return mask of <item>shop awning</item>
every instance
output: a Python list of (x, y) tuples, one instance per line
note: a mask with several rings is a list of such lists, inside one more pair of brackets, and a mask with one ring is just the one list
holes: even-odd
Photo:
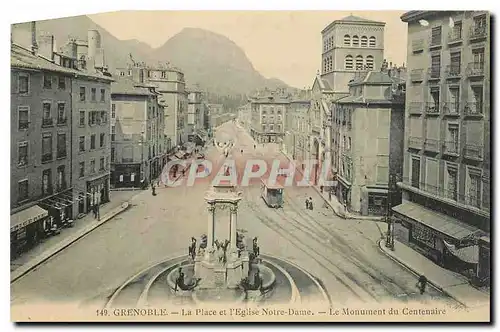
[(180, 151), (176, 153), (175, 152), (174, 157), (178, 159), (182, 159), (185, 155), (187, 153)]
[(446, 247), (450, 252), (452, 254), (456, 257), (465, 262), (470, 263), (477, 264), (479, 261), (479, 247), (478, 245), (474, 245), (462, 248), (458, 248), (458, 250), (453, 244), (446, 242), (448, 241), (443, 240), (443, 242)]
[(42, 208), (37, 205), (31, 207), (11, 215), (11, 233), (30, 224), (35, 222), (48, 216), (48, 211)]
[(391, 209), (396, 213), (425, 225), (439, 232), (455, 239), (460, 240), (475, 233), (477, 233), (478, 229), (461, 222), (451, 217), (431, 210), (411, 202), (405, 202)]

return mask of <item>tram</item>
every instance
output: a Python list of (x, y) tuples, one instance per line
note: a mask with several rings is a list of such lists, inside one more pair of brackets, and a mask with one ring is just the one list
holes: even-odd
[(266, 204), (270, 207), (275, 208), (279, 208), (283, 206), (283, 197), (284, 187), (278, 183), (273, 184), (269, 184), (268, 180), (261, 179), (261, 196)]

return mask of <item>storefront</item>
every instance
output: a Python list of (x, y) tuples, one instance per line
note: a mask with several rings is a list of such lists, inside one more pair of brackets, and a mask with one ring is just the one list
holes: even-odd
[(111, 181), (115, 189), (116, 188), (132, 188), (134, 187), (139, 188), (141, 185), (141, 181), (140, 177), (141, 171), (141, 163), (136, 163), (134, 164), (114, 164), (114, 171), (112, 175)]
[[(71, 188), (46, 198), (40, 201), (39, 206), (48, 211), (51, 218), (52, 222), (56, 224), (58, 228), (63, 227), (61, 226), (67, 222), (67, 220), (72, 219), (73, 213), (74, 201), (72, 192)], [(46, 231), (53, 225), (46, 225)]]
[(387, 189), (379, 188), (363, 187), (361, 191), (361, 215), (372, 215), (379, 216), (387, 214), (387, 199), (388, 191)]
[(25, 250), (37, 244), (44, 235), (45, 224), (49, 222), (50, 217), (48, 211), (37, 205), (35, 205), (11, 215), (10, 242), (11, 240), (11, 259), (16, 257)]
[(414, 249), (438, 264), (446, 268), (465, 275), (470, 275), (470, 270), (476, 270), (478, 262), (477, 253), (478, 249), (476, 244), (472, 239), (483, 231), (461, 222), (449, 216), (431, 210), (413, 202), (406, 201), (401, 204), (392, 208), (393, 216), (399, 224), (400, 229), (395, 232), (399, 240), (409, 245)]
[(100, 205), (109, 202), (109, 175), (105, 174), (87, 181), (86, 184), (86, 189), (87, 197), (86, 195), (87, 202), (86, 206), (87, 210), (86, 212), (88, 213), (94, 205)]
[(350, 192), (351, 186), (350, 182), (345, 179), (339, 175), (337, 173), (337, 177), (338, 183), (336, 190), (336, 196), (340, 203), (341, 203), (349, 207), (350, 201)]

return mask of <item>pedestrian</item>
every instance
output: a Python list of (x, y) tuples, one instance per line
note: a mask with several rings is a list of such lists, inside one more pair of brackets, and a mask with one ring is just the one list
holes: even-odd
[(95, 203), (92, 207), (92, 211), (95, 219), (97, 218), (97, 207)]
[(329, 201), (331, 201), (332, 197), (332, 190), (330, 190), (328, 191), (329, 197)]
[(100, 205), (98, 204), (96, 204), (96, 216), (99, 221), (100, 221)]
[(241, 149), (241, 154), (243, 154), (243, 149)]
[(313, 210), (313, 202), (311, 197), (309, 197), (309, 209), (312, 210)]
[(305, 205), (307, 210), (308, 208), (309, 210), (309, 203), (310, 205), (309, 198), (306, 198)]
[(428, 280), (427, 279), (424, 275), (421, 275), (418, 280), (416, 287), (419, 288), (421, 296), (422, 295), (423, 295), (425, 291), (426, 285)]
[(254, 151), (256, 149), (256, 145), (254, 143)]

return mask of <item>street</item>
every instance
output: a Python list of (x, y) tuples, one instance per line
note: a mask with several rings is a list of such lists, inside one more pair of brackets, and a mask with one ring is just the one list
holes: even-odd
[[(343, 304), (351, 302), (376, 302), (406, 300), (423, 302), (436, 301), (453, 304), (452, 300), (430, 287), (425, 295), (417, 294), (415, 276), (380, 252), (377, 243), (386, 226), (369, 220), (346, 220), (336, 216), (332, 210), (325, 207), (319, 194), (311, 187), (285, 187), (285, 204), (282, 209), (269, 209), (260, 196), (260, 188), (256, 183), (248, 187), (239, 187), (244, 192), (238, 213), (238, 229), (249, 237), (258, 237), (261, 253), (284, 258), (300, 266), (320, 280), (334, 303)], [(160, 185), (157, 189), (157, 196), (152, 196), (150, 190), (146, 190), (135, 196), (132, 202), (132, 208), (111, 220), (11, 285), (11, 305), (48, 300), (53, 301), (76, 301), (81, 302), (104, 299), (132, 276), (158, 262), (177, 255), (186, 254), (192, 236), (198, 237), (206, 232), (207, 209), (203, 196), (209, 187), (209, 181), (199, 180), (192, 186), (167, 187)], [(225, 123), (215, 134), (218, 141), (235, 140), (232, 154), (237, 164), (244, 163), (247, 159), (276, 158), (283, 162), (288, 161), (275, 147), (261, 144), (254, 150), (255, 143), (247, 133), (233, 123)], [(217, 160), (221, 153), (210, 144), (207, 151), (207, 158)], [(315, 207), (313, 211), (305, 209), (304, 200), (311, 196)]]

